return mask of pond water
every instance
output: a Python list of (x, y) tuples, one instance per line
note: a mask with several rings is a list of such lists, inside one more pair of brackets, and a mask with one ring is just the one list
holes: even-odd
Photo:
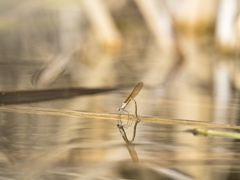
[[(134, 24), (128, 24), (126, 30), (119, 25), (124, 41), (123, 47), (116, 51), (105, 49), (93, 38), (93, 32), (82, 16), (76, 20), (81, 22), (79, 26), (73, 26), (72, 33), (64, 31), (64, 8), (57, 11), (45, 9), (38, 4), (38, 11), (25, 14), (21, 11), (16, 13), (22, 13), (18, 20), (7, 19), (3, 27), (0, 27), (0, 103), (0, 179), (7, 180), (73, 180), (82, 179), (87, 180), (97, 179), (101, 180), (110, 179), (146, 179), (209, 180), (214, 179), (223, 180), (240, 178), (240, 155), (239, 140), (221, 137), (211, 137), (195, 136), (185, 130), (201, 127), (178, 124), (167, 124), (141, 121), (137, 124), (135, 141), (127, 144), (117, 126), (117, 118), (100, 118), (80, 116), (64, 115), (60, 112), (117, 113), (117, 109), (127, 97), (135, 85), (140, 81), (144, 82), (144, 86), (136, 98), (139, 115), (176, 119), (209, 122), (234, 125), (239, 125), (239, 104), (238, 91), (232, 88), (228, 63), (217, 63), (213, 60), (219, 58), (211, 46), (212, 38), (200, 43), (193, 38), (180, 37), (184, 54), (184, 61), (179, 63), (174, 53), (160, 50), (155, 41), (143, 24), (143, 20), (135, 11), (125, 16), (134, 16)], [(71, 93), (73, 88), (81, 88), (94, 89), (95, 94), (87, 94), (66, 98), (66, 94)], [(67, 88), (68, 90), (60, 93), (60, 97), (50, 100), (43, 99), (50, 96), (46, 90)], [(13, 95), (23, 91), (32, 102), (19, 101), (18, 97)], [(130, 140), (134, 132), (134, 122), (130, 127), (125, 128), (126, 135)], [(127, 108), (131, 118), (134, 113), (134, 103), (130, 102)], [(119, 23), (128, 23), (128, 17), (122, 16), (116, 17)], [(115, 90), (99, 93), (95, 88), (115, 88)], [(3, 98), (10, 92), (14, 92), (7, 97), (12, 99), (10, 104), (4, 103)], [(74, 44), (78, 36), (80, 48)], [(40, 94), (30, 94), (37, 89)], [(230, 57), (221, 57), (226, 62)], [(58, 113), (50, 113), (54, 108)], [(17, 15), (12, 11), (13, 15), (16, 19)], [(22, 21), (20, 26), (17, 20)]]
[[(3, 109), (11, 109), (12, 105), (1, 105), (1, 164), (0, 175), (1, 179), (117, 179), (211, 179), (215, 178), (226, 179), (237, 178), (239, 174), (239, 155), (238, 140), (218, 137), (203, 137), (184, 132), (184, 130), (196, 128), (177, 124), (172, 125), (157, 123), (140, 122), (137, 127), (135, 141), (131, 144), (126, 144), (117, 127), (117, 118), (112, 120), (104, 119), (66, 116), (49, 114), (47, 110), (56, 109), (61, 111), (72, 110), (105, 113), (117, 113), (117, 109), (132, 90), (135, 84), (127, 88), (95, 95), (86, 95), (72, 98), (20, 104), (13, 106), (17, 109), (23, 107), (28, 108), (44, 108), (47, 113), (30, 113), (22, 111), (8, 112)], [(158, 87), (148, 86), (146, 82), (144, 87), (136, 98), (139, 115), (206, 121), (211, 121), (212, 111), (218, 109), (213, 107), (210, 96), (197, 92), (196, 95), (190, 94), (186, 96), (196, 96), (192, 99), (181, 100)], [(19, 76), (11, 72), (12, 68), (8, 67), (10, 73), (6, 77), (13, 81), (10, 76), (23, 77), (24, 68), (20, 68)], [(133, 135), (134, 124), (126, 129), (126, 135), (130, 140)], [(131, 117), (134, 112), (134, 104), (130, 103), (128, 109)], [(234, 112), (237, 108), (230, 104), (227, 113)], [(12, 86), (5, 79), (6, 87)], [(224, 123), (231, 123), (231, 118)], [(224, 115), (218, 119), (224, 119)]]

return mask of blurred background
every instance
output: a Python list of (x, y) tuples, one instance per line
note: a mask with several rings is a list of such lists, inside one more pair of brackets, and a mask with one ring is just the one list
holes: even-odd
[[(7, 109), (9, 104), (16, 104), (20, 107), (71, 110), (105, 113), (114, 113), (138, 82), (144, 82), (144, 87), (136, 98), (139, 115), (152, 116), (175, 119), (193, 120), (235, 125), (239, 125), (239, 90), (240, 86), (239, 37), (240, 28), (239, 1), (235, 0), (116, 0), (42, 0), (0, 1), (0, 94), (1, 109)], [(197, 137), (182, 131), (193, 127), (176, 124), (170, 125), (154, 123), (139, 122), (134, 146), (128, 147), (123, 140), (116, 125), (116, 121), (100, 119), (43, 114), (34, 114), (14, 112), (6, 112), (0, 109), (0, 179), (7, 180), (17, 179), (26, 180), (110, 179), (146, 179), (209, 180), (213, 179), (224, 180), (240, 179), (240, 152), (238, 140), (215, 137)], [(94, 89), (95, 95), (84, 95), (67, 98), (64, 93), (74, 94), (73, 88)], [(45, 97), (52, 97), (51, 90), (60, 90), (60, 98), (46, 101)], [(130, 139), (132, 135), (133, 127), (129, 127), (126, 131)], [(21, 100), (23, 92), (32, 102)], [(134, 113), (134, 105), (129, 103), (128, 111)], [(106, 89), (106, 93), (101, 93), (95, 88)], [(109, 91), (111, 87), (116, 91)]]

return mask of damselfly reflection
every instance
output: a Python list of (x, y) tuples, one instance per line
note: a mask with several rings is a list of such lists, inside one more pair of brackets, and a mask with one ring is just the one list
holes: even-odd
[(122, 137), (127, 144), (132, 143), (134, 140), (136, 135), (136, 131), (137, 125), (140, 121), (140, 118), (138, 117), (137, 110), (137, 104), (135, 100), (133, 98), (132, 100), (134, 101), (135, 105), (135, 113), (136, 121), (134, 127), (133, 135), (131, 140), (128, 139), (126, 133), (124, 129), (124, 126), (118, 123), (117, 126), (118, 127), (120, 132), (122, 136)]
[(128, 138), (123, 125), (119, 124), (117, 124), (118, 129), (119, 129), (121, 135), (125, 142), (127, 146), (127, 148), (131, 156), (133, 161), (136, 162), (138, 162), (138, 157), (137, 153), (134, 148), (133, 142), (135, 138), (136, 134), (136, 130), (137, 126), (140, 121), (140, 118), (138, 117), (137, 110), (137, 104), (135, 100), (133, 98), (132, 100), (134, 101), (135, 105), (135, 115), (136, 119), (134, 127), (132, 139), (130, 141)]
[(133, 100), (135, 103), (135, 115), (138, 120), (137, 113), (137, 108), (136, 101), (132, 98), (135, 98), (138, 94), (142, 88), (143, 86), (143, 82), (139, 82), (134, 88), (130, 94), (122, 104), (122, 106), (116, 110), (120, 111), (119, 112), (118, 119), (118, 126), (127, 127), (131, 124), (129, 124), (129, 119), (128, 122), (124, 125), (123, 125), (121, 120), (121, 116), (123, 112), (126, 112), (128, 115), (129, 117), (129, 112), (126, 110), (125, 109), (131, 100)]

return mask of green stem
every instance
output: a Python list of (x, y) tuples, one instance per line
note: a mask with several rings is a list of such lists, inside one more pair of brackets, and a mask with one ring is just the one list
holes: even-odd
[(234, 132), (230, 132), (222, 131), (207, 129), (202, 129), (196, 128), (198, 129), (195, 129), (191, 132), (195, 135), (210, 136), (217, 136), (231, 138), (240, 139), (240, 133)]

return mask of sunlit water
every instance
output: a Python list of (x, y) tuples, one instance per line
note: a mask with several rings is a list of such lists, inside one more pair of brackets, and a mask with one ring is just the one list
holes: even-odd
[[(225, 177), (232, 175), (236, 176), (239, 172), (239, 142), (235, 140), (216, 137), (200, 137), (184, 132), (184, 130), (194, 128), (190, 126), (169, 125), (140, 122), (137, 127), (136, 138), (132, 145), (127, 145), (123, 139), (116, 125), (118, 121), (114, 120), (95, 119), (76, 117), (65, 117), (43, 114), (29, 114), (9, 112), (1, 112), (1, 179), (102, 179), (211, 179), (218, 176)], [(80, 110), (96, 112), (116, 112), (116, 108), (121, 105), (122, 95), (114, 92), (106, 94), (75, 98), (67, 100), (57, 100), (49, 102), (36, 103), (32, 103), (31, 106)], [(163, 107), (163, 112), (157, 112), (156, 108), (157, 104), (153, 103), (149, 99), (141, 100), (141, 95), (149, 93), (144, 88), (137, 98), (138, 102), (138, 113), (142, 114), (141, 110), (146, 111), (145, 107), (153, 111), (151, 115), (163, 115), (176, 118), (175, 113), (170, 114), (171, 106)], [(129, 139), (133, 134), (133, 125), (125, 130)], [(132, 115), (134, 105), (130, 104), (128, 109)], [(82, 100), (89, 103), (88, 106), (83, 107)], [(178, 102), (171, 102), (172, 105)], [(126, 90), (127, 95), (130, 90)], [(74, 106), (70, 106), (72, 102)]]
[[(127, 88), (101, 94), (81, 96), (72, 98), (24, 104), (25, 107), (33, 107), (106, 113), (117, 113), (117, 110), (136, 84), (140, 81), (144, 81), (144, 87), (136, 98), (139, 115), (154, 116), (169, 118), (193, 120), (239, 125), (239, 99), (234, 97), (234, 92), (222, 99), (218, 99), (211, 83), (211, 73), (209, 63), (214, 54), (193, 45), (191, 41), (184, 41), (187, 61), (185, 66), (170, 78), (166, 76), (174, 63), (174, 58), (172, 54), (168, 54), (160, 51), (146, 29), (142, 25), (142, 18), (136, 18), (133, 31), (122, 29), (125, 40), (122, 52), (108, 52), (98, 45), (86, 31), (78, 29), (74, 31), (84, 36), (90, 42), (86, 44), (85, 39), (80, 41), (87, 49), (84, 55), (80, 55), (60, 68), (60, 72), (55, 69), (50, 57), (55, 57), (65, 49), (58, 38), (61, 33), (55, 16), (43, 13), (28, 17), (23, 25), (17, 21), (8, 24), (1, 34), (0, 87), (2, 91), (35, 90), (53, 88), (82, 87), (112, 87), (126, 85)], [(239, 179), (240, 171), (239, 140), (216, 137), (200, 137), (183, 131), (196, 127), (175, 124), (171, 125), (155, 123), (140, 122), (137, 127), (135, 142), (127, 146), (117, 127), (117, 119), (111, 120), (43, 114), (0, 111), (0, 179), (7, 180), (58, 180), (97, 179), (101, 180), (110, 179), (167, 179), (188, 180), (192, 179), (203, 180), (219, 179), (217, 180)], [(126, 131), (127, 136), (130, 140), (133, 135), (133, 124)], [(40, 78), (42, 73), (47, 72), (48, 68), (52, 78)], [(134, 114), (134, 106), (131, 102), (128, 108), (130, 115)], [(7, 105), (2, 104), (1, 108), (8, 108)], [(46, 30), (45, 26), (51, 28)]]

